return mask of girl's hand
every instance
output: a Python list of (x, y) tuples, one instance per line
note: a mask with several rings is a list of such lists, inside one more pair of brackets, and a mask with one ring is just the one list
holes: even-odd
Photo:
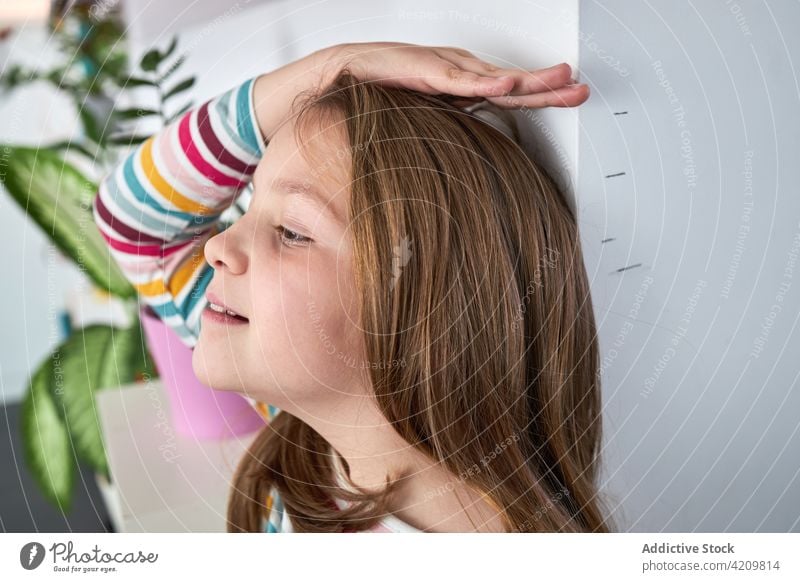
[(336, 72), (346, 65), (357, 78), (379, 82), (384, 85), (403, 87), (431, 94), (449, 94), (465, 98), (454, 103), (464, 105), (484, 99), (504, 108), (572, 107), (582, 104), (589, 97), (589, 86), (571, 80), (572, 70), (566, 62), (552, 67), (528, 71), (511, 68), (501, 68), (482, 60), (466, 50), (454, 47), (434, 47), (395, 42), (345, 43), (333, 47), (329, 57)]
[(394, 42), (374, 42), (370, 43), (348, 43), (324, 48), (258, 77), (254, 85), (254, 99), (258, 124), (264, 138), (268, 141), (291, 113), (293, 100), (300, 91), (325, 86), (346, 66), (359, 79), (376, 81), (386, 85), (404, 87), (431, 94), (445, 94), (460, 97), (450, 102), (459, 107), (485, 99), (503, 108), (571, 107), (583, 103), (589, 96), (589, 85), (571, 82), (571, 67), (565, 62), (549, 68), (529, 71), (498, 67), (482, 60), (465, 50), (452, 47), (433, 47)]

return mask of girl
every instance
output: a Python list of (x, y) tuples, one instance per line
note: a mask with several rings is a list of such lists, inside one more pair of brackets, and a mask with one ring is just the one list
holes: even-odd
[[(116, 260), (148, 305), (192, 347), (194, 372), (209, 387), (240, 392), (260, 405), (267, 422), (237, 469), (228, 505), (228, 531), (360, 531), (608, 531), (594, 484), (601, 423), (595, 324), (575, 219), (553, 180), (504, 133), (459, 107), (477, 102), (506, 107), (577, 106), (588, 97), (588, 87), (571, 82), (568, 65), (530, 72), (496, 68), (462, 49), (390, 43), (336, 45), (242, 84), (191, 110), (137, 148), (100, 184), (93, 216)], [(227, 229), (218, 218), (250, 184), (253, 196), (245, 214)]]

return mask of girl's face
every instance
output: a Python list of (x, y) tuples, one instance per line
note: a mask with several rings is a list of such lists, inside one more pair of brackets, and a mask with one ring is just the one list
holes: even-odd
[[(193, 368), (200, 381), (216, 389), (237, 391), (290, 412), (302, 408), (303, 402), (334, 400), (350, 394), (364, 394), (363, 342), (360, 338), (352, 266), (352, 247), (347, 226), (349, 190), (349, 152), (342, 126), (325, 125), (319, 135), (309, 130), (304, 148), (311, 155), (306, 159), (296, 143), (293, 121), (288, 121), (275, 133), (253, 176), (253, 196), (247, 213), (228, 229), (210, 239), (205, 246), (205, 258), (215, 271), (206, 293), (249, 319), (244, 324), (226, 324), (215, 321), (206, 311), (202, 316), (201, 332), (193, 354)], [(320, 164), (311, 168), (308, 160)]]

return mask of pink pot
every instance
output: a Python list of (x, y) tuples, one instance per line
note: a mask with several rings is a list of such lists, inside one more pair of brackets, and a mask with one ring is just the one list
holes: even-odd
[(264, 427), (265, 421), (244, 397), (234, 392), (214, 390), (201, 383), (194, 373), (192, 365), (192, 349), (184, 345), (177, 334), (146, 308), (141, 308), (140, 313), (143, 330), (153, 359), (170, 402), (173, 430), (182, 435), (198, 439), (224, 439), (250, 433)]

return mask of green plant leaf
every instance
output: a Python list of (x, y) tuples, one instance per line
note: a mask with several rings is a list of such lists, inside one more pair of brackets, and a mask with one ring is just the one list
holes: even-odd
[(156, 87), (158, 86), (156, 82), (146, 79), (138, 77), (130, 76), (119, 81), (119, 85), (123, 88), (139, 87), (142, 86)]
[(54, 396), (63, 412), (64, 421), (71, 436), (77, 453), (94, 470), (108, 476), (108, 466), (94, 397), (96, 392), (132, 383), (146, 371), (152, 369), (152, 361), (145, 346), (138, 319), (130, 329), (121, 329), (104, 325), (91, 325), (75, 332), (59, 347), (54, 358), (63, 370), (63, 381), (60, 386), (54, 386)]
[(179, 83), (171, 89), (164, 95), (163, 99), (166, 100), (175, 95), (187, 90), (193, 86), (195, 82), (195, 77), (192, 77)]
[(31, 474), (46, 498), (64, 512), (69, 512), (71, 506), (74, 487), (76, 465), (68, 432), (55, 402), (52, 397), (50, 386), (56, 382), (52, 357), (48, 356), (32, 376), (21, 409), (21, 431), (25, 459)]
[(75, 141), (62, 141), (50, 145), (48, 149), (59, 151), (69, 151), (74, 149), (93, 161), (96, 161), (97, 157), (80, 143)]
[(142, 117), (155, 115), (157, 116), (161, 114), (159, 112), (151, 109), (134, 108), (132, 109), (123, 109), (114, 111), (114, 115), (123, 120), (128, 120), (137, 119)]
[(92, 203), (98, 187), (84, 177), (80, 172), (53, 152), (46, 149), (5, 146), (8, 153), (6, 172), (0, 174), (0, 178), (13, 198), (44, 231), (59, 249), (74, 260), (83, 271), (102, 289), (120, 298), (136, 298), (136, 290), (124, 276), (110, 253), (109, 247), (94, 223), (92, 212)]
[(127, 146), (138, 145), (149, 139), (149, 136), (132, 135), (130, 136), (114, 136), (109, 138), (108, 142), (110, 145)]
[(82, 123), (87, 137), (93, 141), (99, 144), (103, 142), (103, 133), (97, 121), (89, 110), (81, 104), (78, 104), (79, 117), (80, 117)]
[(161, 55), (162, 56), (162, 60), (168, 58), (174, 51), (177, 45), (177, 36), (173, 36), (169, 46)]
[(157, 80), (158, 85), (161, 85), (170, 77), (182, 66), (186, 59), (186, 55), (181, 55), (166, 69)]
[(149, 72), (154, 72), (163, 59), (161, 53), (156, 49), (151, 49), (143, 56), (140, 62), (140, 66), (142, 70)]

